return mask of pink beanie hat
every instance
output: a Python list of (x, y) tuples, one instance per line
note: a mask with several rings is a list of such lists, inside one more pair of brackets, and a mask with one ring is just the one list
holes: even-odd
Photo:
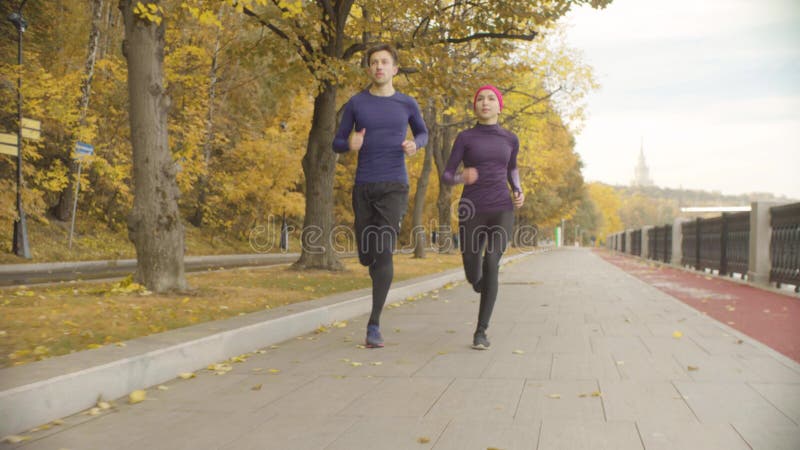
[(499, 104), (499, 110), (502, 111), (503, 107), (503, 99), (502, 95), (498, 89), (492, 85), (486, 84), (488, 85), (481, 86), (476, 92), (474, 96), (473, 103), (473, 109), (475, 109), (478, 94), (484, 90), (489, 90), (496, 94)]

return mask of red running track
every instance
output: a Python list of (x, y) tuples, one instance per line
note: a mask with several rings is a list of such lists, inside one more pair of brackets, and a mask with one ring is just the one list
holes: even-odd
[(596, 250), (595, 253), (607, 261), (647, 283), (717, 320), (761, 342), (795, 361), (800, 362), (800, 297), (792, 294), (783, 294), (753, 287), (746, 284), (699, 272), (695, 273), (603, 250)]

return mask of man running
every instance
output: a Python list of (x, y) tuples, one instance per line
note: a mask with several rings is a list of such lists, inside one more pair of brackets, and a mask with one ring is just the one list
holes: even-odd
[[(353, 96), (345, 105), (339, 129), (333, 141), (333, 149), (338, 153), (358, 151), (358, 161), (352, 197), (359, 262), (368, 267), (373, 286), (371, 315), (367, 326), (366, 343), (367, 348), (383, 347), (384, 343), (380, 330), (380, 317), (393, 277), (393, 253), (402, 219), (407, 209), (409, 185), (404, 156), (412, 156), (428, 142), (428, 132), (415, 99), (394, 90), (392, 81), (399, 67), (397, 50), (389, 44), (381, 44), (367, 50), (367, 73), (371, 81), (370, 87)], [(405, 139), (409, 124), (414, 136), (413, 140)]]

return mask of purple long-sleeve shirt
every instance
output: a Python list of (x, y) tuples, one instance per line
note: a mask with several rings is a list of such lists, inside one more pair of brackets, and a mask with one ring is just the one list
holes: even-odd
[(517, 165), (517, 157), (519, 150), (519, 139), (515, 134), (495, 124), (491, 125), (476, 124), (473, 128), (462, 131), (456, 138), (442, 178), (443, 182), (450, 185), (462, 183), (461, 175), (456, 173), (459, 164), (463, 162), (464, 167), (472, 167), (478, 170), (478, 179), (474, 184), (464, 186), (461, 202), (467, 200), (472, 203), (475, 212), (493, 212), (513, 209), (509, 191), (509, 184), (514, 192), (522, 192)]
[(390, 96), (384, 97), (372, 95), (367, 89), (353, 96), (345, 105), (340, 125), (333, 142), (333, 150), (338, 153), (349, 151), (348, 138), (352, 130), (359, 131), (366, 128), (363, 145), (359, 151), (355, 183), (360, 184), (376, 182), (398, 182), (409, 184), (402, 144), (406, 137), (407, 130), (410, 125), (418, 149), (424, 147), (428, 140), (428, 132), (416, 101), (409, 96), (396, 92)]

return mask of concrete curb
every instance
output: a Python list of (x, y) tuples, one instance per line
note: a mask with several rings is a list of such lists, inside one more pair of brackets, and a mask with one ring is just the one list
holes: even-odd
[[(370, 312), (372, 290), (368, 288), (215, 322), (200, 324), (128, 341), (124, 347), (108, 346), (53, 358), (17, 367), (0, 369), (0, 436), (18, 433), (92, 407), (97, 403), (99, 397), (109, 400), (125, 396), (134, 390), (147, 388), (175, 378), (179, 373), (196, 371), (214, 363), (313, 331), (321, 325), (352, 318)], [(397, 283), (389, 292), (387, 303), (394, 302), (465, 279), (461, 268), (438, 274)], [(504, 264), (529, 255), (521, 254), (502, 259)]]

